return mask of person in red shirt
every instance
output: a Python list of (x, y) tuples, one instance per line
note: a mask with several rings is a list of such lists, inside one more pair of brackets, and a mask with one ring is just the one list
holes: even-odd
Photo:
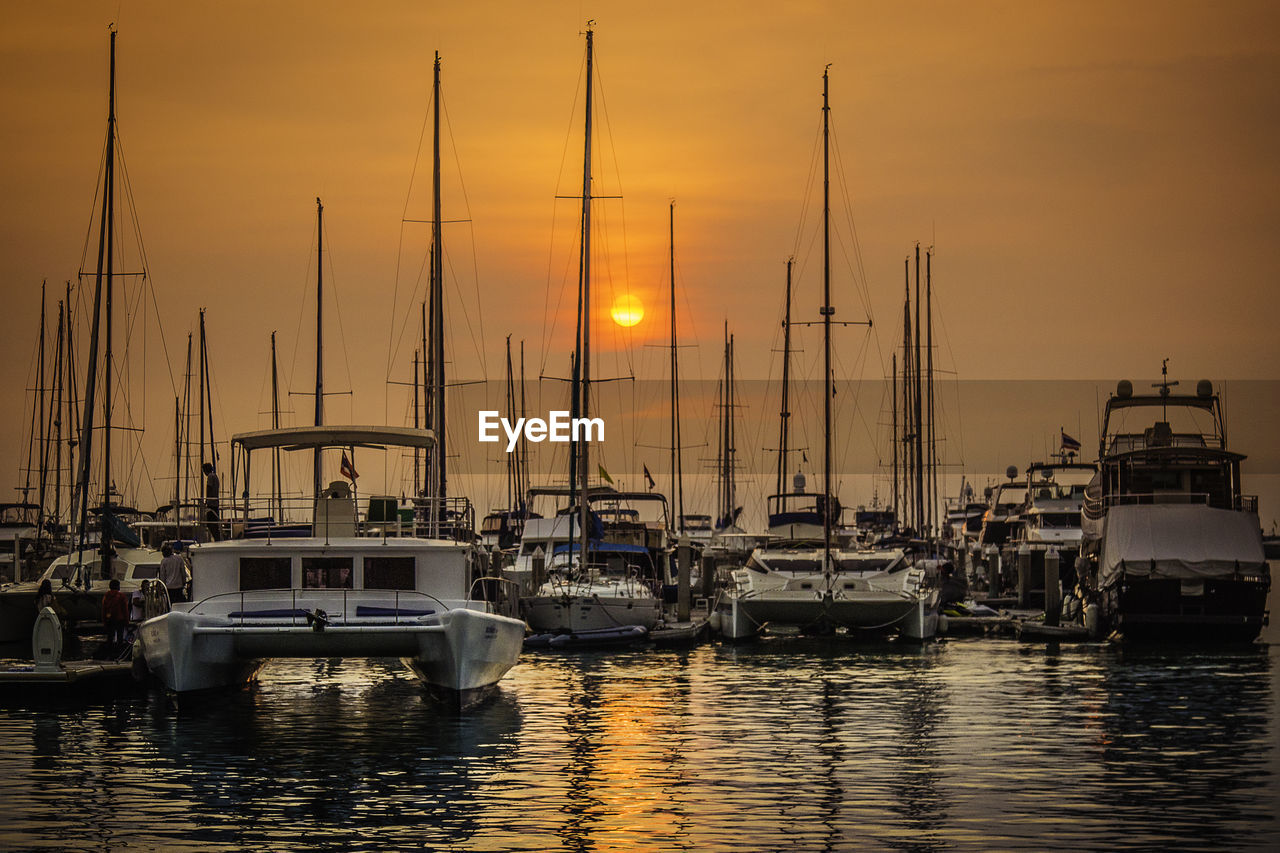
[(129, 608), (128, 598), (120, 590), (120, 583), (118, 579), (110, 579), (108, 592), (104, 595), (102, 603), (102, 618), (107, 634), (107, 643), (123, 643), (127, 633)]

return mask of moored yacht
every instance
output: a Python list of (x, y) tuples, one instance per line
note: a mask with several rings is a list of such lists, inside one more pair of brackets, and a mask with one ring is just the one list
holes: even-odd
[(1271, 579), (1263, 548), (1256, 498), (1241, 493), (1240, 464), (1245, 456), (1227, 449), (1226, 430), (1220, 399), (1209, 380), (1200, 380), (1194, 394), (1175, 394), (1166, 374), (1156, 394), (1134, 395), (1132, 383), (1122, 380), (1106, 404), (1099, 456), (1099, 470), (1087, 489), (1084, 507), (1082, 584), (1100, 612), (1101, 628), (1125, 639), (1252, 641), (1267, 620), (1266, 604)]
[[(525, 629), (522, 621), (499, 613), (500, 603), (480, 599), (484, 561), (474, 542), (431, 538), (420, 534), (418, 519), (406, 523), (386, 511), (391, 498), (371, 497), (363, 514), (349, 485), (340, 479), (321, 491), (314, 500), (311, 523), (299, 525), (261, 513), (281, 504), (277, 495), (252, 503), (247, 495), (236, 509), (241, 537), (191, 546), (192, 600), (142, 624), (140, 633), (146, 666), (170, 689), (181, 692), (231, 685), (247, 679), (271, 657), (401, 657), (434, 695), (465, 708), (479, 699), (516, 663)], [(432, 432), (420, 429), (322, 426), (268, 430), (238, 435), (232, 439), (233, 473), (249, 481), (253, 450), (320, 450), (334, 448), (425, 448), (433, 446)]]
[[(832, 445), (834, 429), (831, 402), (834, 395), (831, 332), (832, 321), (829, 200), (824, 189), (823, 210), (824, 253), (821, 322), (823, 329), (823, 471), (820, 491), (806, 492), (804, 478), (797, 475), (792, 493), (783, 493), (787, 461), (789, 405), (788, 393), (791, 278), (788, 267), (778, 479), (778, 492), (768, 500), (769, 532), (778, 539), (753, 551), (745, 566), (733, 572), (733, 584), (718, 600), (717, 613), (721, 634), (732, 639), (750, 636), (769, 625), (822, 633), (842, 628), (852, 634), (898, 633), (920, 639), (933, 636), (937, 624), (936, 595), (928, 588), (923, 572), (911, 565), (903, 549), (857, 549), (837, 533), (843, 512), (834, 487)], [(828, 75), (823, 71), (823, 151), (829, 151)], [(824, 157), (824, 188), (829, 187), (828, 159)]]

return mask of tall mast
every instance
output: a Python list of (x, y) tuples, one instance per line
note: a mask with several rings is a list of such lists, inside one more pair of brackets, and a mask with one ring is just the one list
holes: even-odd
[(915, 305), (913, 378), (915, 440), (915, 484), (917, 535), (924, 535), (926, 522), (925, 513), (923, 431), (921, 376), (922, 372), (920, 323), (921, 303), (920, 280), (920, 248), (918, 242), (915, 247)]
[(104, 579), (111, 575), (111, 538), (106, 525), (107, 510), (110, 504), (112, 482), (111, 469), (112, 408), (113, 346), (113, 311), (114, 191), (115, 103), (115, 45), (116, 33), (112, 30), (111, 38), (109, 109), (107, 150), (104, 171), (105, 187), (104, 194), (106, 207), (104, 217), (106, 225), (106, 291), (104, 308), (106, 325), (103, 384), (103, 510), (103, 528), (100, 534), (101, 574)]
[[(113, 28), (110, 34), (110, 71), (108, 129), (104, 168), (104, 183), (103, 202), (99, 227), (99, 242), (87, 369), (78, 481), (80, 493), (79, 522), (79, 546), (77, 553), (82, 552), (87, 531), (89, 492), (92, 464), (92, 437), (98, 367), (98, 350), (102, 310), (104, 277), (109, 291), (111, 286), (114, 141), (114, 108), (115, 44), (116, 34)], [(104, 531), (100, 539), (100, 550), (104, 558), (102, 568), (109, 572), (110, 535)], [(108, 413), (104, 433), (104, 458), (109, 458), (109, 391), (104, 391), (104, 411)], [(104, 387), (110, 389), (109, 354), (106, 360), (108, 366), (104, 373)], [(104, 478), (104, 495), (109, 489), (109, 465), (104, 463), (108, 473)], [(81, 581), (87, 589), (90, 584), (90, 579), (81, 572)], [(110, 294), (106, 301), (110, 306)]]
[(431, 515), (434, 525), (442, 509), (438, 503), (447, 496), (446, 461), (445, 392), (443, 296), (443, 261), (442, 238), (440, 134), (440, 56), (438, 50), (435, 54), (433, 85), (433, 239), (432, 253), (431, 296), (433, 302), (431, 340), (433, 368), (431, 400), (434, 408), (432, 423), (435, 434), (435, 471), (431, 486), (431, 497), (438, 500), (432, 506)]
[(902, 499), (905, 510), (904, 519), (907, 527), (916, 527), (913, 492), (912, 493), (913, 450), (912, 432), (911, 379), (912, 347), (910, 277), (909, 268), (910, 260), (909, 255), (904, 261), (904, 295), (903, 339), (902, 406), (903, 419), (902, 440), (903, 446)]
[(719, 476), (719, 505), (716, 522), (717, 527), (728, 526), (728, 518), (731, 511), (730, 504), (728, 480), (730, 444), (729, 431), (729, 422), (730, 349), (728, 323), (725, 319), (724, 324), (724, 378), (720, 393), (720, 429)]
[(895, 517), (895, 528), (900, 520), (901, 510), (899, 499), (898, 460), (898, 421), (897, 398), (897, 362), (896, 352), (891, 355), (891, 398), (892, 420), (892, 472), (893, 506)]
[(823, 305), (822, 309), (824, 338), (824, 477), (823, 482), (824, 494), (823, 517), (824, 541), (824, 575), (829, 575), (831, 571), (832, 484), (831, 435), (832, 423), (831, 402), (832, 398), (831, 341), (831, 317), (834, 312), (830, 298), (829, 156), (829, 110), (827, 69), (823, 71), (823, 130), (824, 152), (823, 205)]
[(671, 367), (672, 399), (671, 432), (671, 469), (674, 479), (673, 488), (677, 517), (676, 529), (683, 533), (684, 521), (682, 463), (680, 421), (676, 297), (676, 287), (674, 267), (674, 200), (669, 204), (669, 249), (670, 285)]
[(54, 454), (53, 467), (54, 478), (52, 523), (56, 526), (61, 522), (62, 407), (63, 367), (63, 356), (66, 324), (65, 320), (66, 316), (64, 303), (60, 301), (58, 308), (58, 329), (54, 353), (53, 376), (51, 407), (52, 416), (50, 425), (51, 437), (50, 444)]
[[(280, 426), (280, 416), (278, 374), (276, 343), (276, 333), (274, 330), (271, 334), (271, 366), (272, 388), (272, 428), (278, 430)], [(282, 501), (282, 479), (280, 452), (279, 448), (274, 448), (273, 453), (273, 467), (272, 472), (273, 494), (275, 500), (277, 521), (282, 523), (284, 519)]]
[[(45, 334), (45, 285), (42, 281), (40, 315), (38, 339), (36, 384), (32, 407), (31, 429), (23, 491), (23, 503), (29, 501), (30, 481), (32, 467), (37, 447), (41, 447), (41, 456), (43, 460), (44, 430), (44, 362)], [(43, 514), (44, 494), (44, 472), (42, 463), (39, 488), (40, 506), (40, 513)]]
[[(522, 441), (517, 447), (520, 457), (520, 488), (515, 495), (520, 501), (520, 512), (529, 512), (529, 507), (525, 506), (525, 495), (529, 489), (529, 446)], [(525, 341), (520, 341), (520, 417), (524, 419), (527, 413), (525, 409)]]
[(927, 406), (926, 410), (928, 419), (928, 490), (929, 503), (928, 512), (929, 530), (931, 534), (935, 531), (934, 517), (937, 507), (936, 442), (934, 418), (934, 392), (931, 296), (931, 265), (932, 247), (926, 253), (926, 308)]
[[(506, 461), (507, 475), (507, 495), (506, 510), (514, 510), (517, 491), (518, 463), (519, 458), (508, 452)], [(506, 412), (508, 416), (514, 409), (514, 380), (511, 350), (511, 336), (509, 333), (506, 337), (506, 381), (505, 385), (506, 401)]]
[(184, 416), (180, 431), (183, 451), (185, 458), (182, 463), (181, 485), (182, 493), (182, 504), (187, 504), (190, 498), (191, 452), (189, 437), (190, 396), (192, 372), (192, 337), (189, 332), (187, 347), (184, 386), (184, 393), (183, 408)]
[(197, 362), (198, 380), (197, 390), (198, 396), (198, 410), (199, 426), (198, 430), (199, 452), (199, 461), (202, 469), (205, 461), (212, 461), (206, 457), (205, 451), (206, 383), (206, 361), (204, 309), (200, 308), (199, 316)]
[[(316, 197), (317, 215), (317, 303), (315, 390), (314, 426), (321, 426), (324, 422), (323, 357), (323, 210), (321, 199)], [(314, 451), (313, 464), (313, 497), (320, 495), (321, 471), (321, 450), (318, 446)]]
[(789, 257), (786, 262), (786, 294), (783, 326), (784, 334), (782, 373), (780, 421), (779, 454), (777, 477), (776, 492), (779, 496), (786, 492), (786, 481), (788, 470), (789, 434), (789, 384), (791, 325), (792, 267), (794, 258)]
[[(420, 382), (422, 393), (422, 427), (428, 429), (432, 427), (430, 407), (430, 352), (428, 348), (428, 330), (427, 305), (428, 299), (424, 299), (421, 308), (421, 376), (415, 375), (415, 396)], [(423, 448), (422, 455), (421, 488), (415, 487), (415, 497), (423, 497), (427, 494), (433, 455), (432, 448)], [(415, 484), (419, 483), (419, 473), (415, 472)], [(415, 423), (417, 417), (415, 411)]]
[[(586, 31), (586, 86), (584, 132), (583, 184), (582, 191), (580, 273), (580, 347), (578, 360), (579, 383), (578, 392), (579, 402), (577, 418), (589, 419), (590, 369), (590, 338), (591, 316), (590, 287), (591, 191), (591, 133), (593, 90), (593, 31), (589, 25)], [(579, 497), (581, 537), (580, 566), (585, 568), (587, 564), (590, 528), (587, 494), (589, 472), (590, 442), (582, 441), (577, 444), (580, 491)]]

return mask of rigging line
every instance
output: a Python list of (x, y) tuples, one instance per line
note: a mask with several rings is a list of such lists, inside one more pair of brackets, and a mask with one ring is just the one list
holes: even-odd
[(481, 376), (488, 377), (487, 354), (484, 345), (483, 301), (482, 301), (478, 265), (478, 258), (476, 253), (473, 217), (457, 147), (447, 109), (447, 102), (444, 96), (444, 88), (442, 82), (441, 95), (441, 110), (445, 118), (445, 124), (454, 156), (456, 172), (463, 202), (463, 207), (471, 234), (471, 251), (474, 280), (476, 284), (474, 289), (476, 298), (477, 326), (480, 331), (478, 353), (480, 357)]
[(291, 369), (297, 369), (297, 361), (301, 339), (301, 331), (305, 309), (308, 305), (311, 289), (309, 284), (312, 280), (310, 273), (311, 268), (310, 264), (314, 254), (312, 250), (316, 245), (316, 240), (320, 238), (314, 218), (312, 222), (311, 237), (306, 254), (307, 260), (303, 283), (303, 301), (299, 308), (297, 326), (295, 331), (294, 346), (290, 364)]
[[(408, 218), (408, 213), (417, 171), (421, 158), (422, 146), (431, 111), (433, 95), (429, 93), (423, 115), (423, 120), (412, 166), (402, 213), (398, 239), (395, 279), (393, 285), (392, 316), (391, 320), (393, 329), (398, 311), (398, 297), (405, 228), (404, 220)], [(405, 319), (400, 334), (396, 336), (394, 342), (389, 339), (385, 376), (390, 379), (394, 357), (394, 352), (401, 342), (411, 311), (404, 311)], [(415, 300), (411, 298), (408, 304), (412, 305)], [(414, 295), (416, 297), (416, 285)]]
[(801, 211), (798, 220), (795, 240), (793, 246), (792, 256), (799, 256), (800, 239), (808, 219), (810, 205), (809, 202), (818, 171), (819, 155), (822, 139), (822, 133), (821, 122), (816, 130), (812, 148), (808, 175), (804, 185), (804, 189), (801, 201)]
[[(330, 247), (325, 257), (330, 266), (330, 272), (329, 287), (325, 290), (332, 293), (332, 300), (339, 328), (339, 335), (343, 358), (343, 363), (347, 372), (347, 380), (349, 399), (349, 417), (353, 417), (354, 406), (354, 386), (350, 366), (349, 349), (346, 343), (341, 305), (339, 301), (337, 279), (333, 261), (334, 251), (330, 242)], [(324, 224), (325, 233), (327, 237), (327, 223)]]
[[(548, 360), (550, 356), (550, 341), (563, 299), (564, 279), (562, 279), (560, 298), (557, 302), (555, 313), (552, 317), (551, 328), (548, 330), (548, 315), (555, 247), (555, 230), (557, 205), (554, 199), (552, 205), (551, 238), (548, 251), (547, 286), (545, 291), (542, 336), (542, 356), (538, 371), (540, 375), (545, 374)], [(555, 197), (559, 198), (559, 189), (563, 180), (570, 139), (572, 134), (574, 116), (585, 76), (586, 53), (584, 48), (568, 120), (561, 160), (555, 183)]]

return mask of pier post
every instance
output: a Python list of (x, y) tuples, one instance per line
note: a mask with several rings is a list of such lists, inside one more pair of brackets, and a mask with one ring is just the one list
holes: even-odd
[(1051, 546), (1046, 553), (1044, 565), (1045, 598), (1044, 613), (1044, 625), (1055, 626), (1059, 625), (1061, 609), (1061, 591), (1059, 575), (1060, 557), (1057, 548)]
[(1031, 549), (1025, 544), (1018, 547), (1016, 554), (1017, 582), (1017, 590), (1018, 604), (1021, 609), (1029, 606), (1030, 600), (1031, 572)]
[(677, 552), (678, 575), (677, 582), (677, 607), (676, 622), (688, 622), (690, 618), (690, 573), (692, 554), (692, 550), (688, 536), (681, 536), (678, 543)]
[(541, 546), (538, 546), (533, 553), (532, 558), (532, 578), (531, 582), (532, 588), (531, 592), (536, 594), (545, 581), (545, 552)]
[(701, 559), (701, 595), (709, 599), (715, 594), (717, 581), (717, 571), (715, 558), (704, 553)]

